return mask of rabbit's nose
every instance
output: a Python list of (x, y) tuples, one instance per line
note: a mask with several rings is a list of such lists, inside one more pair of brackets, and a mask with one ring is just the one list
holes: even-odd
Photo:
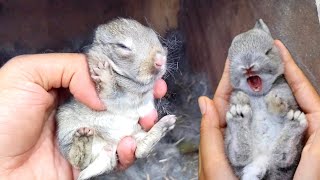
[(167, 58), (167, 57), (159, 53), (157, 53), (154, 58), (154, 66), (156, 69), (160, 69), (166, 64)]
[(256, 74), (255, 73), (253, 69), (254, 67), (254, 65), (250, 66), (250, 67), (245, 69), (245, 74), (249, 76)]

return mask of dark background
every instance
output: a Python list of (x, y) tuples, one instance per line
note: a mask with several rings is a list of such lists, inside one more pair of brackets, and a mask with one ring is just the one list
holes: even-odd
[(320, 27), (316, 12), (315, 0), (192, 0), (94, 0), (90, 1), (84, 0), (0, 0), (0, 59), (2, 63), (15, 55), (28, 53), (55, 52), (62, 48), (76, 46), (84, 40), (97, 25), (119, 16), (134, 18), (144, 24), (152, 27), (163, 36), (170, 29), (178, 28), (185, 37), (187, 45), (187, 56), (195, 72), (206, 71), (212, 81), (214, 89), (220, 79), (229, 46), (234, 36), (251, 28), (258, 18), (262, 18), (268, 25), (274, 37), (282, 40), (291, 52), (299, 65), (316, 87), (320, 91)]

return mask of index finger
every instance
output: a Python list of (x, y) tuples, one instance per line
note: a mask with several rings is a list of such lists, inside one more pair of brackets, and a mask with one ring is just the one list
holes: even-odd
[(165, 97), (165, 95), (167, 91), (167, 86), (166, 82), (162, 79), (158, 79), (160, 80), (156, 80), (155, 83), (154, 87), (154, 91), (153, 93), (155, 98), (162, 98), (164, 95)]
[(134, 163), (135, 159), (135, 154), (136, 144), (135, 140), (131, 137), (124, 137), (119, 143), (117, 148), (118, 158), (119, 162), (118, 167), (120, 170), (124, 170)]
[(285, 47), (281, 41), (277, 40), (275, 40), (275, 44), (278, 48), (280, 51), (281, 57), (283, 61), (285, 66), (284, 70), (285, 77), (299, 105), (305, 113), (318, 112), (320, 109), (319, 110), (320, 104), (320, 99), (318, 94), (310, 82), (304, 74), (296, 64), (293, 59), (286, 47)]
[(233, 89), (230, 83), (230, 73), (229, 66), (230, 62), (229, 59), (227, 59), (225, 65), (221, 80), (220, 81), (214, 95), (214, 102), (218, 111), (219, 116), (220, 120), (220, 126), (223, 127), (226, 125), (225, 118), (225, 114), (226, 114), (229, 103), (229, 99)]

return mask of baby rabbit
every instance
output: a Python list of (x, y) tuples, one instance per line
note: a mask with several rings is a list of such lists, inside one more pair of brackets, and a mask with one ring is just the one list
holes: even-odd
[(280, 180), (292, 179), (300, 157), (302, 149), (302, 138), (307, 125), (305, 114), (300, 111), (291, 90), (286, 81), (283, 75), (284, 69), (278, 50), (274, 44), (274, 41), (266, 24), (260, 19), (256, 23), (254, 28), (235, 37), (228, 52), (228, 57), (230, 60), (230, 77), (231, 83), (234, 89), (230, 99), (230, 108), (226, 115), (227, 127), (226, 131), (225, 144), (226, 153), (231, 164), (236, 174), (244, 180), (273, 179), (271, 180), (282, 179)]
[(133, 20), (120, 18), (105, 24), (101, 25), (96, 29), (93, 42), (86, 53), (92, 79), (96, 82), (99, 97), (106, 106), (107, 110), (99, 112), (93, 110), (73, 99), (69, 102), (59, 107), (56, 117), (58, 124), (57, 135), (60, 149), (63, 155), (69, 160), (71, 164), (81, 169), (81, 171), (78, 179), (87, 179), (91, 177), (112, 171), (117, 166), (117, 160), (116, 149), (120, 140), (126, 136), (131, 136), (135, 138), (137, 143), (135, 154), (136, 158), (143, 158), (147, 156), (154, 146), (169, 130), (173, 129), (176, 119), (175, 115), (168, 115), (159, 120), (149, 132), (145, 132), (138, 123), (139, 118), (155, 110), (153, 92), (154, 81), (163, 76), (166, 70), (166, 61), (167, 51), (161, 44), (156, 34), (152, 29), (148, 28)]

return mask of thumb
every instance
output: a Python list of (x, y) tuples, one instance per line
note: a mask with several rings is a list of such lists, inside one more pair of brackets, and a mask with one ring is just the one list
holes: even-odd
[(30, 82), (38, 85), (46, 91), (57, 88), (68, 88), (75, 98), (86, 105), (96, 110), (104, 110), (105, 108), (100, 100), (96, 91), (95, 86), (90, 77), (89, 72), (88, 66), (86, 58), (83, 54), (55, 53), (51, 54), (46, 54), (26, 55), (18, 56), (9, 61), (4, 67), (20, 73), (11, 73), (11, 76), (15, 76), (12, 78), (16, 78), (16, 74), (21, 75), (24, 81)]
[(214, 105), (213, 101), (206, 97), (199, 97), (199, 105), (202, 115), (201, 125), (200, 132), (200, 140), (199, 171), (199, 175), (200, 179), (236, 179), (226, 157), (224, 151), (224, 143), (222, 129), (220, 128), (219, 117), (216, 107)]

